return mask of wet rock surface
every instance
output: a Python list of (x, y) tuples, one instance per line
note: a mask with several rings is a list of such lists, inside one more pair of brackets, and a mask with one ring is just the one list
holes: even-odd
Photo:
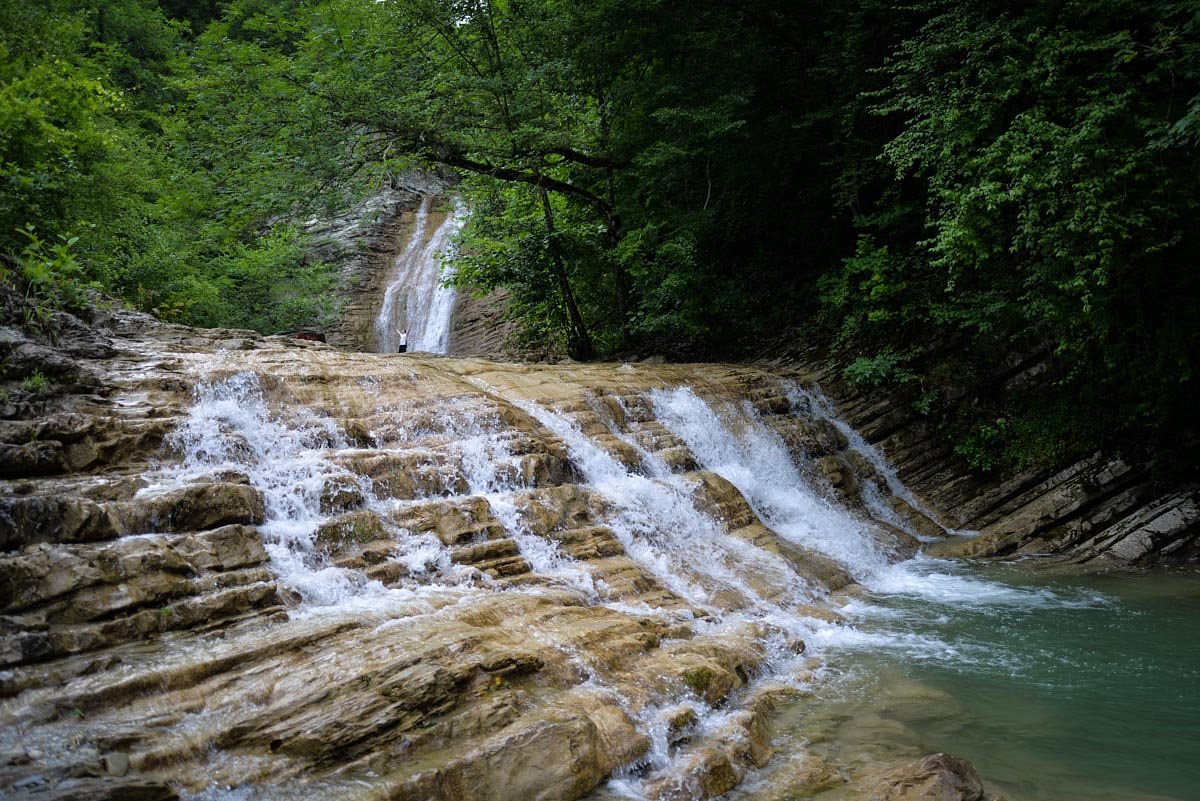
[[(256, 797), (449, 799), (580, 799), (623, 770), (656, 799), (709, 798), (728, 792), (773, 756), (769, 723), (775, 704), (810, 677), (801, 622), (837, 625), (827, 593), (854, 585), (845, 567), (771, 529), (732, 482), (702, 467), (696, 449), (660, 420), (658, 393), (684, 385), (796, 447), (823, 454), (807, 478), (835, 501), (856, 509), (868, 542), (895, 559), (911, 552), (912, 534), (870, 517), (869, 498), (888, 491), (826, 422), (795, 414), (776, 377), (755, 368), (715, 365), (501, 365), (481, 360), (341, 352), (326, 344), (236, 331), (197, 331), (114, 310), (88, 327), (93, 344), (61, 350), (78, 380), (36, 414), (5, 420), (8, 447), (58, 442), (53, 454), (7, 459), (0, 498), (0, 795), (16, 798), (176, 798), (244, 787)], [(812, 788), (836, 783), (837, 769), (815, 764), (803, 776)], [(671, 528), (652, 525), (664, 506), (679, 506)], [(761, 678), (787, 664), (784, 684)]]
[[(861, 393), (840, 379), (840, 366), (814, 351), (806, 356), (811, 366), (786, 365), (783, 370), (807, 384), (818, 384), (835, 400), (838, 414), (885, 453), (903, 481), (932, 508), (940, 511), (944, 526), (981, 535), (967, 539), (955, 537), (927, 548), (934, 555), (953, 557), (1004, 557), (1051, 556), (1097, 569), (1200, 563), (1200, 487), (1184, 485), (1166, 491), (1159, 486), (1148, 464), (1133, 465), (1096, 453), (1075, 463), (1009, 475), (987, 477), (971, 473), (903, 394)], [(847, 488), (837, 459), (826, 459), (821, 469), (841, 492)], [(935, 534), (914, 521), (909, 521), (917, 534)]]
[(983, 786), (975, 770), (969, 762), (940, 752), (911, 762), (900, 763), (881, 772), (867, 781), (873, 786), (866, 794), (868, 801), (982, 801), (985, 797)]

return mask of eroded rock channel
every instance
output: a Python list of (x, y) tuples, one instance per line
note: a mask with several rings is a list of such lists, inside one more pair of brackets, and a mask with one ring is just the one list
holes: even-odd
[[(40, 420), (5, 423), (10, 458), (0, 488), (0, 626), (0, 787), (13, 798), (132, 798), (573, 799), (588, 796), (699, 799), (726, 793), (771, 760), (771, 710), (805, 697), (821, 667), (821, 649), (848, 629), (837, 612), (843, 599), (900, 571), (920, 541), (947, 536), (934, 521), (892, 490), (896, 483), (848, 443), (811, 389), (756, 368), (718, 365), (517, 365), (419, 355), (344, 353), (322, 344), (227, 331), (197, 331), (118, 313), (72, 352), (72, 393), (43, 403)], [(850, 767), (812, 758), (771, 792), (783, 799), (841, 787), (890, 799), (925, 782), (944, 798), (980, 798), (983, 790), (970, 766), (948, 757)]]

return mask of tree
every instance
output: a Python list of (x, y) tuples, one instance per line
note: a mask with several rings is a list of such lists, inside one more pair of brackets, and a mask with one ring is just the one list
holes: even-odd
[[(1187, 425), (1189, 398), (1196, 390), (1198, 281), (1191, 266), (1198, 254), (1197, 204), (1200, 200), (1200, 176), (1195, 167), (1195, 143), (1183, 135), (1200, 77), (1197, 20), (1189, 4), (1168, 2), (1148, 4), (1079, 1), (1014, 9), (990, 2), (934, 3), (917, 33), (899, 43), (884, 72), (890, 81), (875, 97), (875, 112), (896, 121), (896, 132), (882, 146), (882, 158), (894, 170), (895, 186), (863, 220), (865, 248), (825, 285), (853, 340), (901, 343), (915, 356), (934, 330), (965, 338), (967, 352), (986, 361), (991, 353), (1047, 353), (1052, 379), (1044, 388), (1005, 398), (985, 363), (966, 385), (977, 405), (960, 411), (968, 428), (961, 446), (980, 464), (1052, 458), (1119, 438), (1152, 443)], [(970, 434), (995, 429), (999, 419), (1009, 433), (1003, 438)]]

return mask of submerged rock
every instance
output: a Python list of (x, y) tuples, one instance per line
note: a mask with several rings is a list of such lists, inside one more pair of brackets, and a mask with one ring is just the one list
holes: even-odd
[(938, 753), (909, 762), (899, 763), (864, 781), (871, 787), (860, 796), (868, 801), (981, 801), (985, 798), (983, 786), (974, 767), (965, 760), (942, 753)]

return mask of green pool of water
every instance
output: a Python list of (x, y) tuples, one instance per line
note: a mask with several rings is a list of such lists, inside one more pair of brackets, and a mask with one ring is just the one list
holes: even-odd
[[(843, 703), (857, 705), (857, 711), (843, 710), (843, 718), (865, 714), (877, 723), (861, 739), (895, 730), (893, 739), (916, 752), (944, 751), (972, 760), (992, 790), (1001, 792), (1011, 801), (1197, 801), (1200, 797), (1200, 573), (1115, 574), (1082, 576), (1016, 566), (951, 567), (957, 585), (943, 594), (924, 585), (919, 592), (876, 593), (848, 608), (857, 628), (875, 640), (872, 644), (830, 649), (833, 672), (842, 671)], [(945, 571), (944, 562), (926, 572)]]

